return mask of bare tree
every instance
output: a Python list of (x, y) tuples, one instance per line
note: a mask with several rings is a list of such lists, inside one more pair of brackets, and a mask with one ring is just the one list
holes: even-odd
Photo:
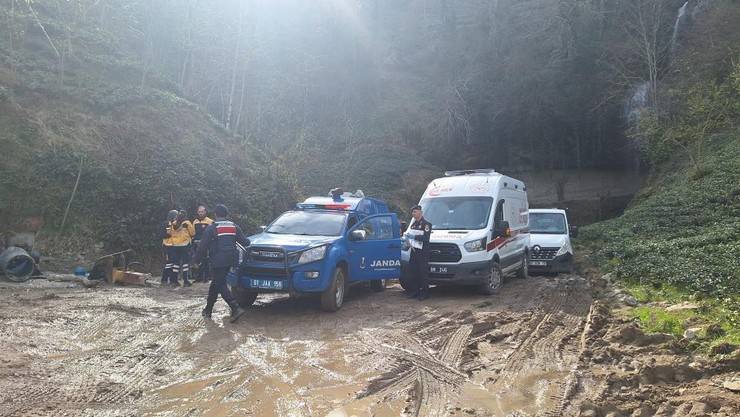
[(59, 50), (50, 36), (35, 10), (33, 8), (30, 0), (26, 0), (26, 4), (36, 23), (41, 30), (45, 36), (48, 42), (55, 54), (57, 58), (58, 72), (58, 83), (60, 87), (63, 85), (64, 67), (64, 62), (63, 57)]
[[(649, 103), (656, 112), (659, 108), (657, 92), (661, 73), (670, 58), (670, 38), (672, 13), (668, 13), (669, 0), (632, 0), (626, 4), (626, 19), (624, 23), (624, 32), (628, 47), (632, 52), (633, 56), (640, 64), (641, 77), (649, 83)], [(623, 75), (632, 74), (631, 70), (623, 69)]]

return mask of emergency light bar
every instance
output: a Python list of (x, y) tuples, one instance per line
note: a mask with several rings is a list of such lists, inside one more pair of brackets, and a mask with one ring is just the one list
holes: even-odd
[(300, 203), (296, 206), (303, 209), (314, 209), (337, 210), (347, 210), (351, 208), (351, 204), (341, 204), (337, 203), (323, 204), (310, 204)]

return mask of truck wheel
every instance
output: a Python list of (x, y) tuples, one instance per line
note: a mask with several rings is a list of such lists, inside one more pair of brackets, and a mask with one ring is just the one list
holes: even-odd
[(340, 267), (336, 267), (330, 286), (321, 294), (321, 308), (326, 311), (334, 312), (340, 309), (343, 303), (346, 287), (346, 283), (344, 270)]
[(519, 269), (518, 269), (516, 274), (517, 278), (521, 279), (525, 279), (529, 277), (528, 268), (528, 256), (525, 252), (525, 255), (522, 261), (522, 264)]
[(238, 304), (243, 308), (250, 307), (255, 301), (258, 295), (257, 291), (251, 291), (244, 288), (238, 285), (233, 285), (235, 286), (231, 286), (231, 291)]
[(491, 263), (491, 267), (490, 274), (485, 283), (480, 288), (481, 292), (486, 295), (491, 295), (496, 294), (503, 283), (503, 274), (500, 267), (499, 263), (495, 261)]
[(375, 292), (383, 292), (386, 288), (387, 281), (384, 279), (382, 280), (378, 280), (370, 281), (370, 285), (371, 289)]

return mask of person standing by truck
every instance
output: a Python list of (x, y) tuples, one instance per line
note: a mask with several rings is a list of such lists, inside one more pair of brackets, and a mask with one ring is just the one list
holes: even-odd
[(219, 294), (231, 309), (230, 321), (234, 322), (246, 312), (239, 305), (228, 288), (226, 277), (232, 267), (236, 266), (238, 259), (237, 242), (246, 248), (250, 245), (250, 241), (243, 233), (239, 226), (227, 219), (229, 213), (226, 205), (220, 204), (215, 207), (216, 220), (205, 229), (197, 251), (194, 258), (194, 262), (199, 262), (209, 255), (212, 273), (212, 280), (210, 284), (205, 308), (202, 311), (202, 317), (211, 319), (213, 308)]
[(432, 224), (427, 221), (423, 216), (422, 207), (418, 205), (411, 208), (411, 212), (413, 219), (413, 223), (408, 229), (406, 233), (411, 248), (410, 265), (410, 272), (413, 278), (415, 291), (410, 294), (410, 298), (417, 298), (423, 300), (429, 298), (429, 288), (428, 279), (429, 267), (430, 239), (432, 228)]
[[(203, 204), (197, 207), (197, 217), (193, 222), (195, 230), (195, 234), (193, 238), (193, 253), (194, 255), (197, 251), (203, 236), (205, 229), (213, 223), (213, 220), (207, 216), (207, 209)], [(199, 264), (194, 263), (194, 265), (198, 265), (197, 270), (197, 274), (193, 280), (197, 282), (207, 282), (210, 280), (209, 259), (207, 254)]]

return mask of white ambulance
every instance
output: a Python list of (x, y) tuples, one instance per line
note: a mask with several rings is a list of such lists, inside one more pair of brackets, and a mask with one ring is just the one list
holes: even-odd
[[(420, 201), (424, 218), (432, 224), (432, 232), (430, 240), (429, 283), (439, 285), (463, 285), (474, 286), (486, 294), (493, 294), (500, 288), (506, 275), (515, 275), (521, 278), (528, 277), (528, 263), (527, 259), (529, 247), (528, 220), (528, 203), (525, 183), (503, 175), (492, 169), (448, 171), (443, 178), (435, 179), (429, 184)], [(403, 288), (412, 290), (412, 277), (403, 272), (401, 282)], [(408, 265), (411, 250), (405, 246), (402, 252), (402, 265)]]

